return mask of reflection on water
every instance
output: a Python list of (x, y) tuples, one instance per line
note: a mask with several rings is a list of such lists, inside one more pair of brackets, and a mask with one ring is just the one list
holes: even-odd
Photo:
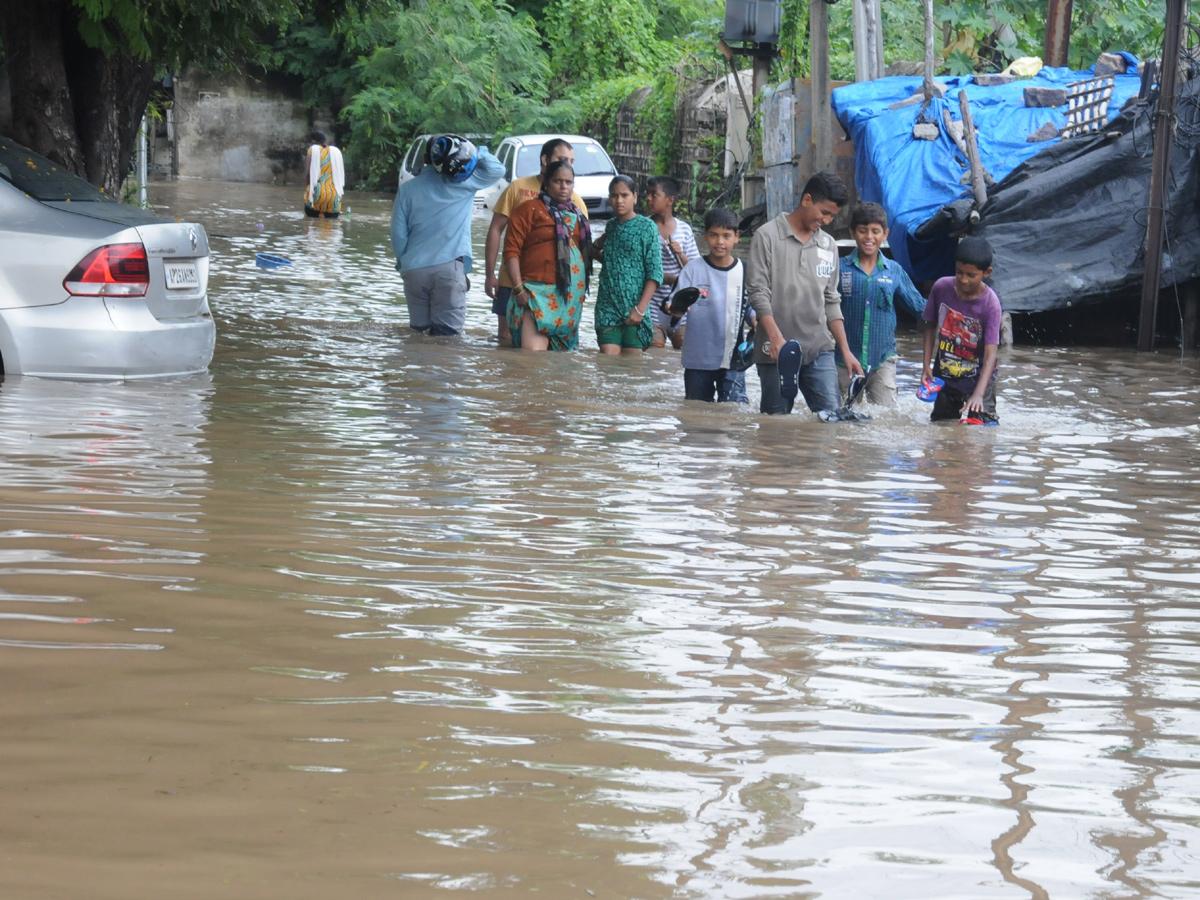
[[(155, 384), (80, 385), (11, 378), (1, 384), (0, 675), (3, 896), (443, 896), (450, 892), (653, 898), (1200, 896), (1200, 866), (1189, 846), (1198, 817), (1200, 486), (1197, 365), (1122, 352), (1018, 348), (1002, 356), (1002, 429), (933, 428), (912, 392), (920, 368), (916, 335), (902, 337), (901, 404), (866, 426), (823, 426), (807, 415), (767, 420), (746, 409), (684, 404), (677, 354), (611, 360), (590, 352), (526, 356), (494, 346), (494, 319), (477, 284), (463, 340), (410, 335), (388, 244), (389, 199), (353, 195), (346, 219), (305, 221), (291, 192), (258, 186), (159, 185), (155, 201), (204, 222), (213, 238), (212, 297), (220, 335), (211, 377)], [(256, 269), (255, 251), (292, 257), (291, 270)]]

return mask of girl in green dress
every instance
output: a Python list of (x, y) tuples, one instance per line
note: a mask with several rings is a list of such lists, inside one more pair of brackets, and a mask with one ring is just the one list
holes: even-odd
[(600, 351), (605, 354), (640, 353), (652, 343), (653, 327), (647, 308), (663, 276), (658, 230), (653, 220), (635, 213), (637, 197), (635, 182), (629, 176), (617, 175), (609, 185), (609, 201), (613, 214), (602, 238), (596, 242), (592, 255), (603, 263), (595, 309), (595, 325)]

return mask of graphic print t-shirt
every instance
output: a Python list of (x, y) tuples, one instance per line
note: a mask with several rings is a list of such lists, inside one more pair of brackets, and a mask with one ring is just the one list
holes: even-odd
[(962, 300), (955, 291), (953, 277), (945, 277), (937, 281), (932, 289), (923, 314), (924, 320), (937, 323), (937, 335), (934, 360), (934, 373), (945, 379), (948, 386), (971, 394), (977, 384), (985, 346), (999, 343), (1000, 320), (1002, 312), (998, 297), (990, 287), (985, 286), (982, 295), (972, 300)]

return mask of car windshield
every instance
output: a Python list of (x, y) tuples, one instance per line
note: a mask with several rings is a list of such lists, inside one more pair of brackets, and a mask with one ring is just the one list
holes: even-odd
[[(602, 148), (594, 142), (575, 141), (573, 145), (575, 156), (574, 168), (576, 177), (595, 175), (616, 175), (615, 168)], [(518, 149), (515, 171), (517, 177), (539, 174), (541, 145), (525, 145)]]
[(104, 192), (49, 160), (11, 141), (0, 139), (0, 177), (35, 199), (42, 201), (113, 201)]

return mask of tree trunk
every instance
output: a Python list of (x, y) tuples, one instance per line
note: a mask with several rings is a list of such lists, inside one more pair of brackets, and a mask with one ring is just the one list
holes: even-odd
[(106, 56), (100, 51), (86, 46), (75, 30), (63, 39), (68, 59), (66, 67), (74, 101), (76, 126), (87, 180), (119, 199), (122, 184), (129, 173), (137, 132), (154, 84), (155, 65), (120, 54)]
[(12, 138), (101, 188), (119, 200), (122, 183), (129, 172), (137, 131), (153, 88), (155, 65), (119, 51), (110, 56), (85, 44), (79, 34), (78, 15), (69, 0), (0, 0), (0, 39), (7, 51), (13, 113)]
[(23, 0), (16, 2), (3, 1), (0, 5), (0, 37), (7, 52), (13, 117), (11, 138), (77, 174), (85, 177), (83, 158), (76, 129), (73, 100), (64, 64), (63, 30), (65, 4), (57, 0)]

